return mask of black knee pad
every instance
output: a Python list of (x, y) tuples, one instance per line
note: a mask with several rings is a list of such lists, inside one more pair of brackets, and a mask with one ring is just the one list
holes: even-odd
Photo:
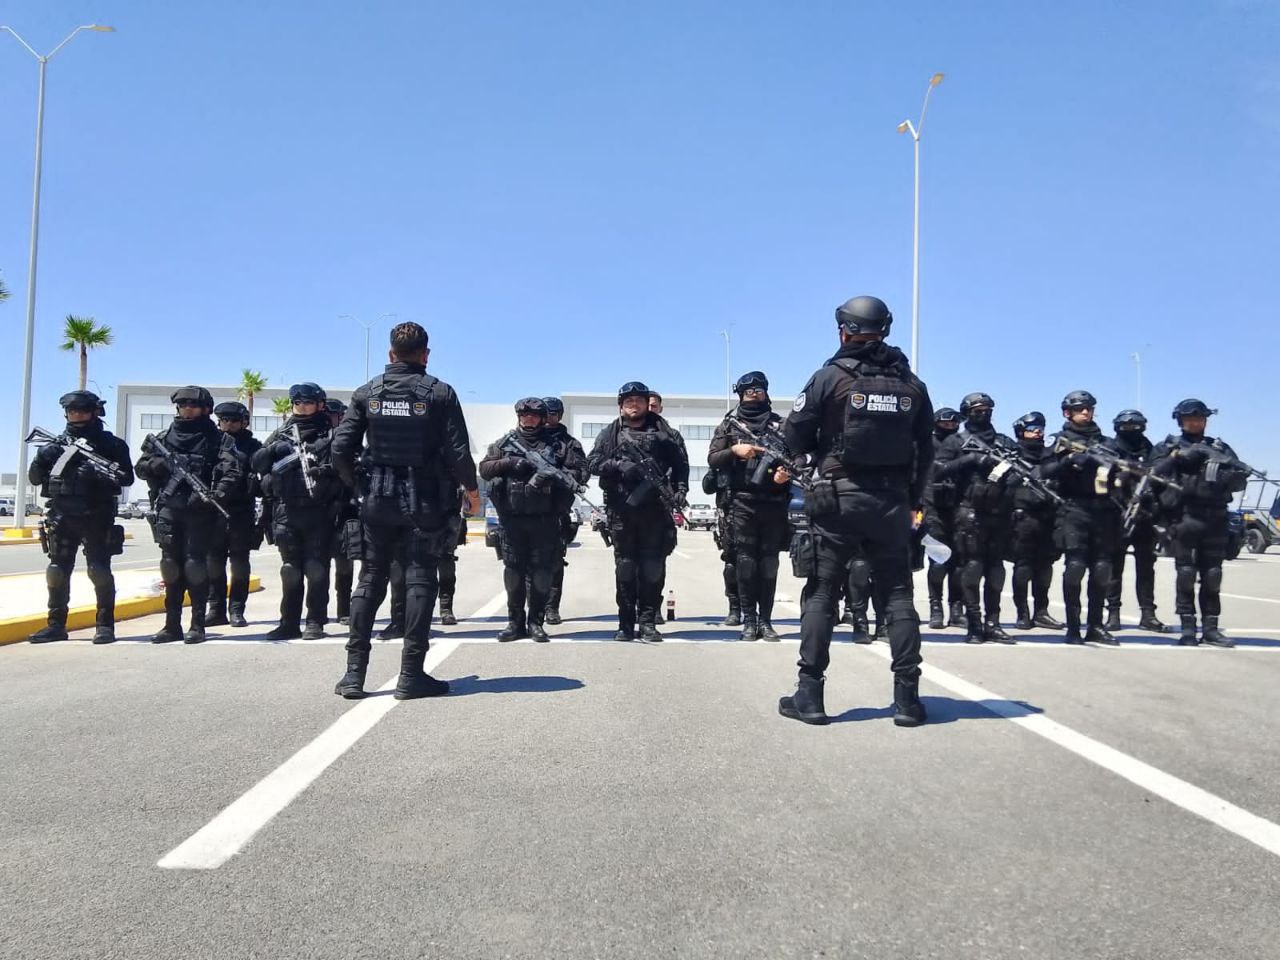
[(179, 582), (182, 578), (182, 568), (177, 558), (168, 554), (163, 554), (160, 560), (159, 565), (162, 580), (167, 584), (174, 584)]
[(303, 574), (301, 570), (295, 563), (290, 562), (286, 562), (282, 564), (280, 572), (282, 587), (286, 590), (291, 590), (296, 589), (302, 585), (303, 579)]
[(1213, 593), (1217, 593), (1220, 589), (1222, 581), (1223, 571), (1221, 565), (1212, 565), (1203, 570), (1201, 574), (1201, 580), (1202, 588)]
[(53, 589), (60, 589), (66, 586), (68, 582), (67, 571), (57, 564), (51, 563), (46, 567), (46, 583), (48, 588)]
[(628, 556), (623, 557), (617, 557), (615, 561), (615, 566), (617, 577), (625, 581), (629, 581), (635, 579), (638, 573), (638, 564), (635, 558)]
[(87, 574), (92, 584), (96, 587), (105, 587), (113, 584), (113, 578), (111, 569), (109, 565), (100, 563), (90, 563), (87, 567)]
[(198, 587), (208, 584), (208, 570), (203, 558), (189, 558), (184, 562), (183, 571), (188, 588)]
[(779, 568), (779, 558), (778, 554), (771, 553), (760, 559), (759, 570), (760, 574), (763, 578), (770, 579), (774, 579), (777, 577)]
[(318, 558), (311, 558), (306, 561), (304, 565), (304, 573), (306, 580), (310, 583), (318, 583), (324, 580), (328, 575), (329, 567), (327, 563)]
[(640, 561), (638, 573), (641, 579), (648, 584), (656, 583), (662, 579), (664, 571), (664, 558), (647, 556)]

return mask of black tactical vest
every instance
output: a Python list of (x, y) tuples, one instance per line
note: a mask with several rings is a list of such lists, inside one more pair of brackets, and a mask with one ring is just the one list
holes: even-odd
[(884, 367), (842, 358), (831, 361), (850, 375), (852, 381), (844, 411), (839, 453), (842, 464), (851, 475), (865, 469), (906, 468), (914, 463), (915, 449), (912, 424), (924, 397), (919, 387), (907, 376), (900, 365)]
[(428, 373), (419, 378), (392, 385), (381, 375), (372, 380), (366, 405), (368, 456), (371, 464), (390, 466), (425, 466), (439, 449), (441, 443), (439, 430), (431, 425), (432, 405), (441, 401), (440, 395), (434, 388), (439, 381)]

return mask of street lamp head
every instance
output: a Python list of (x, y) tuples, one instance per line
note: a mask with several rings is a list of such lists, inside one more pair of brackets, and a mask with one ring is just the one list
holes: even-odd
[(116, 28), (112, 26), (94, 24), (96, 25), (90, 25), (86, 28), (96, 32), (116, 32)]
[(908, 132), (910, 126), (909, 121), (905, 120), (896, 126), (897, 132), (902, 133)]
[(944, 78), (944, 74), (940, 72), (934, 74), (929, 81), (931, 87), (940, 84)]

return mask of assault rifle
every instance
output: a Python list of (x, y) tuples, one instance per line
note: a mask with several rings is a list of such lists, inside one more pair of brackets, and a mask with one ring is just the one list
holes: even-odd
[(25, 443), (36, 443), (43, 447), (52, 444), (61, 445), (64, 449), (50, 471), (50, 477), (60, 477), (65, 469), (76, 456), (83, 457), (93, 470), (102, 477), (118, 485), (124, 480), (124, 474), (119, 465), (94, 451), (88, 440), (82, 437), (72, 437), (64, 433), (56, 436), (40, 427), (35, 427), (25, 439)]
[(756, 486), (763, 486), (766, 478), (781, 467), (798, 483), (805, 489), (812, 485), (803, 467), (797, 463), (787, 448), (784, 440), (777, 431), (768, 424), (758, 433), (739, 418), (731, 416), (728, 423), (748, 438), (748, 442), (765, 450), (751, 476), (751, 483)]
[(1205, 458), (1204, 479), (1211, 483), (1218, 481), (1218, 472), (1224, 468), (1238, 470), (1244, 473), (1249, 479), (1267, 480), (1266, 470), (1259, 470), (1231, 455), (1218, 440), (1207, 443), (1175, 448), (1174, 455), (1190, 460), (1189, 452), (1203, 450), (1206, 454)]
[(557, 466), (536, 450), (530, 447), (510, 432), (500, 444), (500, 449), (509, 449), (528, 460), (535, 468), (536, 472), (530, 482), (532, 486), (539, 487), (554, 480), (559, 482), (592, 510), (600, 509), (585, 496), (587, 487), (579, 482), (571, 473)]
[(194, 497), (199, 501), (212, 507), (225, 519), (230, 520), (229, 515), (225, 509), (214, 497), (210, 490), (200, 479), (189, 472), (182, 464), (175, 453), (168, 448), (153, 434), (148, 434), (143, 442), (142, 449), (144, 453), (159, 455), (168, 466), (170, 471), (170, 479), (159, 495), (156, 500), (157, 507), (173, 493), (180, 485), (185, 483)]
[(1143, 466), (1098, 443), (1090, 443), (1059, 436), (1055, 445), (1055, 452), (1067, 451), (1086, 454), (1103, 466), (1139, 478), (1122, 515), (1122, 528), (1126, 537), (1131, 534), (1144, 508), (1144, 500), (1154, 484), (1178, 491), (1182, 491), (1182, 486), (1171, 479), (1154, 472), (1150, 466)]
[(982, 453), (1000, 462), (991, 470), (988, 480), (997, 481), (1007, 473), (1012, 472), (1019, 482), (1043, 500), (1050, 501), (1057, 505), (1063, 505), (1063, 499), (1035, 474), (1033, 466), (1015, 451), (1007, 446), (990, 444), (975, 435), (970, 434), (966, 438), (962, 447), (965, 451)]
[(315, 483), (311, 471), (316, 462), (314, 453), (306, 449), (301, 437), (298, 425), (295, 421), (285, 434), (285, 441), (293, 447), (293, 452), (273, 464), (271, 473), (280, 474), (296, 463), (300, 469), (303, 483), (309, 497), (315, 499)]
[[(618, 434), (620, 441), (617, 451), (623, 458), (639, 466), (643, 474), (643, 479), (629, 495), (627, 501), (628, 505), (634, 507), (641, 503), (649, 489), (655, 490), (662, 504), (671, 512), (678, 512), (680, 508), (676, 495), (666, 481), (665, 472), (642, 448), (626, 429), (619, 429)], [(624, 447), (629, 448), (629, 452), (624, 452)]]

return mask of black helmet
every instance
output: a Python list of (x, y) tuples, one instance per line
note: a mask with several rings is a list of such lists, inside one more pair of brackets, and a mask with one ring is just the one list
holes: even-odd
[(1118, 413), (1113, 420), (1113, 428), (1118, 432), (1141, 432), (1145, 430), (1147, 425), (1147, 419), (1141, 412), (1135, 409), (1125, 409)]
[(1061, 406), (1063, 410), (1075, 410), (1096, 407), (1097, 401), (1093, 394), (1086, 390), (1073, 390), (1063, 398)]
[(1013, 422), (1013, 428), (1015, 435), (1020, 438), (1027, 429), (1034, 428), (1044, 431), (1047, 423), (1045, 415), (1039, 411), (1030, 411)]
[(983, 392), (973, 392), (965, 396), (961, 401), (960, 410), (961, 415), (967, 418), (974, 407), (984, 406), (990, 409), (994, 409), (995, 404), (993, 399), (990, 395)]
[(60, 397), (59, 402), (65, 411), (74, 409), (81, 410), (88, 410), (100, 417), (105, 415), (105, 404), (97, 395), (90, 391), (84, 390), (75, 390)]
[(527, 397), (516, 402), (514, 409), (517, 415), (530, 414), (535, 414), (545, 419), (547, 415), (547, 405), (542, 399), (535, 397)]
[(245, 405), (236, 401), (227, 401), (217, 405), (214, 409), (214, 415), (220, 419), (248, 422), (250, 418), (249, 411)]
[(1195, 398), (1189, 398), (1181, 401), (1174, 407), (1172, 416), (1177, 421), (1186, 416), (1199, 416), (1208, 417), (1218, 412), (1208, 407), (1203, 401)]
[(209, 391), (202, 387), (193, 385), (189, 385), (176, 390), (171, 396), (171, 401), (176, 405), (180, 405), (184, 402), (193, 402), (198, 406), (212, 409), (215, 403)]
[(870, 296), (858, 296), (847, 301), (836, 309), (835, 316), (840, 327), (846, 334), (876, 334), (887, 335), (893, 321), (893, 316), (886, 304), (878, 298)]
[(324, 390), (317, 384), (313, 382), (303, 382), (290, 386), (289, 391), (289, 399), (291, 403), (308, 402), (324, 403), (327, 398)]
[(934, 415), (935, 424), (954, 424), (958, 426), (962, 419), (961, 413), (954, 409), (949, 407), (942, 407), (935, 410)]
[(553, 414), (558, 416), (562, 416), (565, 408), (562, 400), (557, 397), (544, 397), (542, 399), (548, 414)]
[(754, 387), (762, 388), (767, 392), (769, 385), (766, 375), (760, 371), (751, 371), (742, 375), (734, 385), (733, 389), (736, 394), (741, 395), (746, 389)]
[(643, 383), (639, 381), (628, 381), (621, 386), (617, 393), (617, 398), (619, 405), (626, 397), (633, 396), (643, 396), (647, 399), (650, 395), (652, 391)]
[(341, 400), (335, 398), (327, 398), (325, 401), (325, 412), (328, 414), (345, 414), (347, 407)]

